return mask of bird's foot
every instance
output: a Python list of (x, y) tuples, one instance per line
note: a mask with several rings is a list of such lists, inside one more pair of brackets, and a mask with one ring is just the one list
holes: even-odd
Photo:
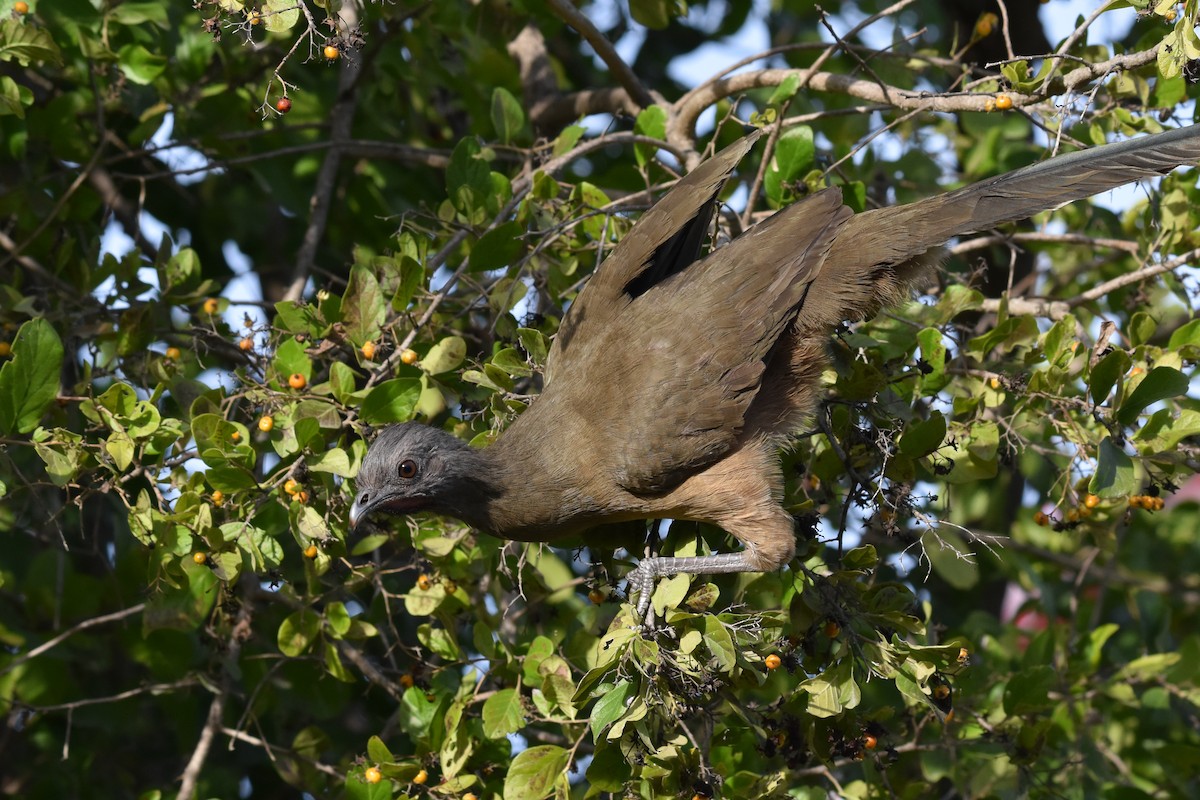
[(635, 608), (637, 618), (642, 620), (645, 628), (654, 629), (656, 622), (656, 617), (651, 601), (657, 580), (660, 575), (655, 568), (656, 558), (648, 558), (642, 560), (636, 568), (628, 574), (628, 593), (631, 599), (636, 595), (637, 601)]

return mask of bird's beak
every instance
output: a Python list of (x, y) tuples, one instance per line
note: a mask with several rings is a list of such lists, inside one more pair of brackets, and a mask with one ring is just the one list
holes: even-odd
[(351, 507), (349, 513), (349, 521), (351, 529), (356, 528), (361, 521), (369, 514), (370, 508), (361, 504), (359, 498), (356, 498)]

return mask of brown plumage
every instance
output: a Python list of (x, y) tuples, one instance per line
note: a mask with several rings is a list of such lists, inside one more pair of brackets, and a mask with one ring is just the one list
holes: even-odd
[(783, 488), (777, 453), (815, 408), (830, 330), (842, 322), (862, 320), (907, 296), (949, 238), (988, 228), (1200, 160), (1200, 125), (1062, 156), (924, 201), (852, 215), (837, 189), (827, 189), (787, 207), (714, 252), (700, 255), (723, 184), (759, 136), (749, 135), (692, 171), (640, 219), (582, 290), (566, 316), (550, 352), (542, 394), (490, 447), (475, 450), (443, 431), (412, 423), (386, 428), (371, 445), (357, 480), (358, 494), (349, 516), (353, 525), (377, 509), (403, 513), (427, 510), (449, 515), (500, 537), (527, 541), (551, 541), (601, 524), (655, 518), (698, 520), (718, 525), (745, 544), (742, 552), (692, 558), (647, 558), (629, 577), (644, 614), (655, 577), (681, 572), (712, 573), (777, 570), (794, 554), (793, 521), (780, 504)]

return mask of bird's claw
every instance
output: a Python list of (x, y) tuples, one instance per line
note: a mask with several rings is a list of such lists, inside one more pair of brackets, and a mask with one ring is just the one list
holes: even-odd
[(637, 602), (635, 607), (637, 619), (642, 620), (643, 626), (648, 629), (653, 629), (656, 625), (656, 616), (651, 602), (653, 593), (658, 575), (650, 561), (644, 560), (627, 576), (629, 597), (637, 596)]

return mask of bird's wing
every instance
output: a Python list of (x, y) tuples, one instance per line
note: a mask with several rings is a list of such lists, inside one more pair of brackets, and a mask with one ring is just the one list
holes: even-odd
[(738, 164), (762, 133), (757, 131), (742, 138), (699, 166), (678, 182), (671, 191), (643, 215), (598, 269), (575, 299), (564, 318), (548, 355), (545, 379), (546, 386), (577, 356), (576, 342), (603, 328), (637, 296), (696, 261), (711, 223), (719, 192)]
[(840, 191), (832, 188), (792, 206), (642, 294), (600, 332), (579, 343), (580, 351), (572, 376), (591, 397), (592, 414), (587, 422), (597, 432), (616, 483), (629, 492), (650, 494), (663, 492), (729, 453), (742, 429), (745, 414), (759, 389), (768, 355), (804, 303), (836, 234), (852, 213), (842, 204)]

